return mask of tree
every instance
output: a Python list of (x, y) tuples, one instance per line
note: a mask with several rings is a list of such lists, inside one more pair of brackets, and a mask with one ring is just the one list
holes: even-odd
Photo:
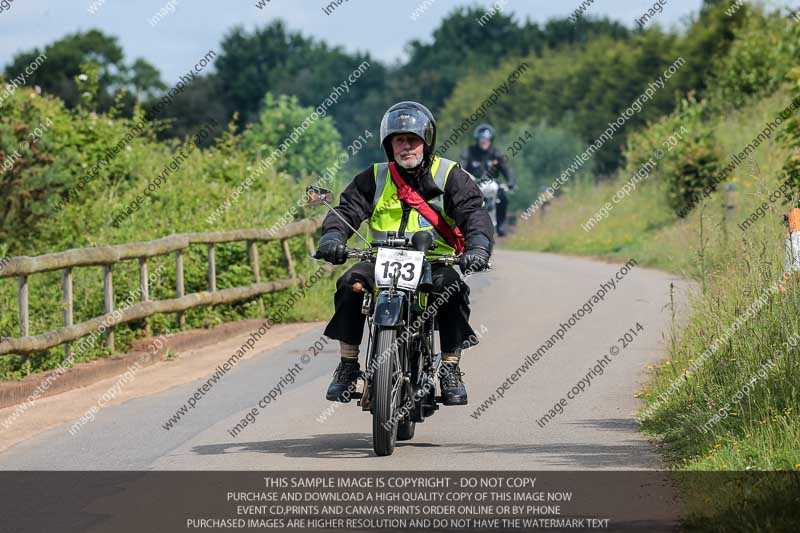
[[(385, 89), (386, 68), (367, 54), (348, 54), (338, 47), (332, 47), (287, 30), (282, 20), (250, 32), (236, 27), (224, 38), (216, 65), (220, 94), (229, 114), (239, 112), (245, 123), (257, 120), (266, 92), (296, 96), (300, 105), (316, 108), (323, 104), (336, 87), (340, 87), (337, 102), (326, 106), (323, 113), (332, 115), (346, 146), (369, 128), (375, 134), (382, 114), (389, 99)], [(368, 149), (358, 154), (362, 165), (380, 154), (378, 142)], [(355, 79), (347, 81), (350, 74), (360, 70)]]
[[(238, 26), (231, 30), (223, 40), (215, 71), (204, 86), (198, 82), (177, 100), (167, 114), (176, 119), (166, 135), (182, 135), (196, 127), (210, 114), (216, 115), (222, 106), (227, 117), (239, 112), (243, 127), (257, 120), (266, 93), (296, 96), (301, 106), (317, 107), (361, 65), (368, 65), (367, 69), (337, 97), (339, 101), (324, 111), (332, 116), (345, 146), (368, 130), (377, 137), (380, 118), (388, 107), (401, 100), (417, 100), (423, 102), (437, 115), (458, 83), (470, 72), (488, 73), (508, 57), (540, 53), (549, 46), (556, 47), (583, 42), (596, 35), (629, 36), (629, 31), (620, 24), (606, 20), (582, 20), (569, 31), (564, 24), (550, 23), (544, 31), (535, 23), (518, 24), (513, 17), (502, 12), (491, 13), (481, 8), (456, 8), (443, 19), (433, 34), (432, 42), (412, 41), (408, 46), (410, 59), (403, 65), (387, 67), (363, 53), (352, 54), (292, 31), (280, 20), (249, 32)], [(355, 155), (355, 163), (362, 166), (384, 157), (377, 141)]]
[(222, 96), (221, 81), (219, 77), (214, 75), (199, 77), (186, 87), (163, 111), (159, 117), (168, 125), (165, 129), (159, 132), (159, 138), (163, 139), (172, 138), (184, 138), (194, 134), (205, 125), (214, 122), (218, 124), (219, 128), (211, 132), (211, 136), (200, 143), (202, 147), (210, 146), (223, 129), (223, 125), (231, 120), (232, 115)]
[[(522, 61), (529, 65), (509, 92), (480, 119), (505, 129), (520, 123), (534, 123), (543, 120), (554, 127), (562, 127), (576, 135), (586, 146), (595, 142), (608, 127), (608, 123), (617, 119), (674, 60), (675, 37), (655, 30), (623, 40), (617, 40), (607, 36), (597, 37), (586, 46), (573, 45), (522, 58), (511, 58), (495, 70), (468, 77), (459, 84), (445, 107), (445, 131), (449, 132), (481, 106), (493, 88), (501, 85)], [(601, 175), (612, 172), (619, 163), (627, 132), (643, 124), (649, 119), (671, 110), (675, 105), (674, 85), (658, 91), (626, 120), (624, 127), (617, 129), (611, 139), (605, 139), (602, 147), (594, 154), (592, 164)]]
[(735, 30), (736, 39), (732, 43), (726, 56), (715, 62), (710, 90), (714, 104), (718, 108), (738, 107), (744, 104), (748, 98), (770, 94), (786, 82), (786, 73), (800, 62), (800, 26), (779, 11), (766, 13), (759, 7), (749, 8), (743, 24)]
[(513, 16), (501, 12), (491, 13), (480, 7), (460, 8), (455, 9), (443, 19), (433, 33), (433, 42), (426, 43), (419, 40), (412, 40), (407, 46), (409, 60), (391, 76), (393, 83), (393, 92), (397, 99), (410, 99), (422, 101), (433, 110), (440, 108), (449, 96), (460, 79), (469, 72), (489, 72), (507, 57), (514, 55), (525, 55), (533, 49), (539, 50), (543, 42), (542, 32), (535, 24), (524, 29), (514, 21)]
[(138, 101), (145, 101), (150, 100), (158, 96), (159, 92), (166, 90), (167, 86), (163, 83), (160, 77), (160, 72), (151, 64), (143, 59), (139, 58), (128, 68), (128, 83), (132, 86)]
[(623, 40), (630, 37), (631, 31), (621, 23), (606, 18), (586, 17), (579, 17), (575, 22), (568, 18), (552, 19), (545, 23), (542, 33), (546, 47), (553, 49), (568, 45), (579, 44), (587, 44), (601, 36), (607, 36), (615, 40)]
[(702, 95), (707, 87), (710, 78), (708, 74), (713, 71), (716, 63), (727, 55), (729, 49), (736, 37), (736, 31), (745, 21), (750, 8), (746, 5), (742, 5), (732, 16), (726, 12), (731, 8), (731, 2), (727, 0), (704, 0), (699, 14), (692, 20), (681, 43), (678, 51), (687, 61), (691, 67), (682, 78), (682, 90), (685, 94), (691, 90), (695, 90)]
[(136, 60), (130, 68), (125, 65), (123, 52), (116, 37), (106, 35), (98, 30), (90, 30), (84, 33), (79, 32), (68, 35), (46, 46), (41, 50), (37, 48), (17, 54), (5, 68), (6, 78), (15, 78), (42, 53), (46, 54), (46, 59), (25, 82), (28, 86), (38, 85), (45, 92), (59, 97), (69, 108), (79, 104), (81, 100), (74, 78), (83, 73), (80, 66), (86, 62), (92, 62), (100, 66), (98, 104), (101, 109), (108, 109), (113, 105), (115, 93), (122, 89), (131, 90), (135, 93), (152, 94), (153, 91), (165, 88), (155, 67), (143, 59)]

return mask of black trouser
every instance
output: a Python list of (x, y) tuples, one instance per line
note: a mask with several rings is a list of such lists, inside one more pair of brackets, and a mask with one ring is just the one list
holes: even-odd
[[(429, 308), (438, 308), (437, 319), (439, 324), (441, 348), (443, 352), (454, 352), (460, 349), (465, 349), (478, 343), (475, 333), (468, 323), (470, 314), (469, 301), (469, 287), (452, 267), (441, 265), (434, 265), (432, 271), (434, 290), (428, 299)], [(352, 345), (360, 345), (362, 338), (366, 316), (361, 313), (361, 307), (363, 300), (363, 292), (354, 292), (352, 288), (355, 281), (361, 281), (365, 286), (365, 290), (371, 290), (374, 286), (374, 264), (367, 262), (358, 262), (337, 280), (337, 288), (334, 298), (335, 313), (323, 333), (329, 338), (339, 340)]]
[(507, 213), (508, 203), (508, 197), (505, 191), (501, 187), (498, 191), (498, 197), (496, 205), (496, 214), (497, 226), (501, 227), (505, 221)]

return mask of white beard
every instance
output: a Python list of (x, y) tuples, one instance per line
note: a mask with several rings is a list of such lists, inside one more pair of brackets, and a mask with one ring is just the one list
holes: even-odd
[(418, 157), (412, 162), (405, 162), (400, 158), (398, 158), (397, 164), (406, 169), (412, 169), (417, 167), (421, 164), (423, 157)]

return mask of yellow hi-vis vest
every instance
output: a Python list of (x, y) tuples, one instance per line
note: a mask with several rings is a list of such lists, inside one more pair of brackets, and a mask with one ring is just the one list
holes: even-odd
[[(370, 232), (370, 241), (387, 239), (387, 232), (399, 232), (403, 211), (402, 202), (399, 198), (397, 188), (391, 177), (388, 163), (373, 164), (376, 187), (372, 205), (372, 214), (369, 220)], [(409, 215), (405, 229), (405, 236), (410, 239), (416, 231), (432, 231), (434, 240), (438, 245), (437, 249), (431, 251), (431, 255), (455, 255), (455, 250), (420, 212), (412, 208)], [(456, 163), (447, 159), (434, 156), (431, 171), (434, 182), (439, 190), (444, 191), (447, 179)], [(454, 229), (456, 225), (455, 220), (444, 212), (443, 199), (443, 193), (426, 201), (440, 212), (445, 221)]]

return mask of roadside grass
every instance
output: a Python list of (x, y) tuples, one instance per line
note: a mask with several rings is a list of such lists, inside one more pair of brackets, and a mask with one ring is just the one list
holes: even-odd
[(534, 213), (528, 221), (520, 222), (507, 243), (507, 247), (515, 249), (597, 256), (628, 258), (642, 247), (647, 239), (652, 237), (653, 233), (671, 223), (674, 217), (661, 200), (662, 190), (658, 183), (651, 183), (637, 191), (630, 197), (615, 205), (607, 217), (587, 232), (581, 226), (608, 202), (625, 180), (615, 179), (594, 186), (584, 183), (578, 183), (565, 194), (553, 200), (545, 210)]
[[(701, 282), (705, 274), (740, 259), (736, 244), (744, 237), (738, 227), (779, 184), (778, 176), (788, 151), (777, 144), (774, 135), (769, 144), (760, 146), (751, 159), (738, 167), (729, 181), (737, 189), (728, 197), (722, 189), (701, 203), (684, 219), (677, 218), (665, 204), (665, 186), (658, 167), (632, 193), (617, 204), (613, 204), (612, 197), (630, 177), (622, 173), (597, 185), (581, 182), (570, 184), (567, 193), (554, 199), (544, 213), (537, 212), (527, 221), (521, 221), (505, 245), (512, 249), (620, 258), (635, 257), (642, 265), (661, 269)], [(716, 119), (717, 141), (726, 159), (731, 154), (740, 152), (790, 98), (786, 90), (782, 90), (769, 97), (756, 101), (726, 117)], [(780, 201), (771, 205), (769, 213), (747, 231), (747, 238), (757, 234), (770, 239), (777, 235), (782, 251), (784, 230), (781, 221), (785, 209)], [(614, 205), (608, 216), (587, 232), (581, 226), (608, 202)], [(768, 238), (764, 232), (773, 229)], [(733, 210), (724, 206), (734, 204)]]
[[(588, 233), (580, 225), (609, 199), (628, 176), (594, 187), (578, 187), (553, 202), (546, 215), (520, 225), (510, 242), (512, 248), (622, 258), (634, 257), (640, 264), (671, 271), (695, 282), (683, 328), (670, 336), (666, 360), (648, 369), (649, 383), (638, 395), (646, 402), (640, 414), (642, 430), (665, 443), (663, 450), (673, 469), (679, 472), (688, 511), (686, 526), (713, 531), (783, 531), (800, 523), (800, 293), (800, 280), (784, 276), (786, 230), (781, 216), (789, 209), (780, 200), (768, 206), (766, 213), (744, 231), (739, 226), (780, 185), (782, 165), (789, 153), (773, 138), (736, 170), (730, 182), (736, 185), (736, 193), (726, 193), (723, 186), (681, 221), (663, 207), (663, 194), (657, 173), (610, 212), (609, 216)], [(784, 90), (716, 119), (716, 140), (725, 158), (740, 151), (790, 99)], [(711, 479), (701, 471), (722, 471), (742, 474)], [(751, 471), (784, 471), (785, 475), (752, 477)], [(759, 305), (754, 303), (772, 287), (776, 289)], [(702, 364), (690, 372), (707, 352)]]
[(798, 505), (797, 494), (800, 489), (800, 476), (795, 472), (751, 472), (743, 471), (721, 472), (692, 472), (678, 471), (673, 473), (673, 477), (680, 486), (688, 515), (684, 522), (686, 531), (769, 533), (797, 531), (798, 517)]

